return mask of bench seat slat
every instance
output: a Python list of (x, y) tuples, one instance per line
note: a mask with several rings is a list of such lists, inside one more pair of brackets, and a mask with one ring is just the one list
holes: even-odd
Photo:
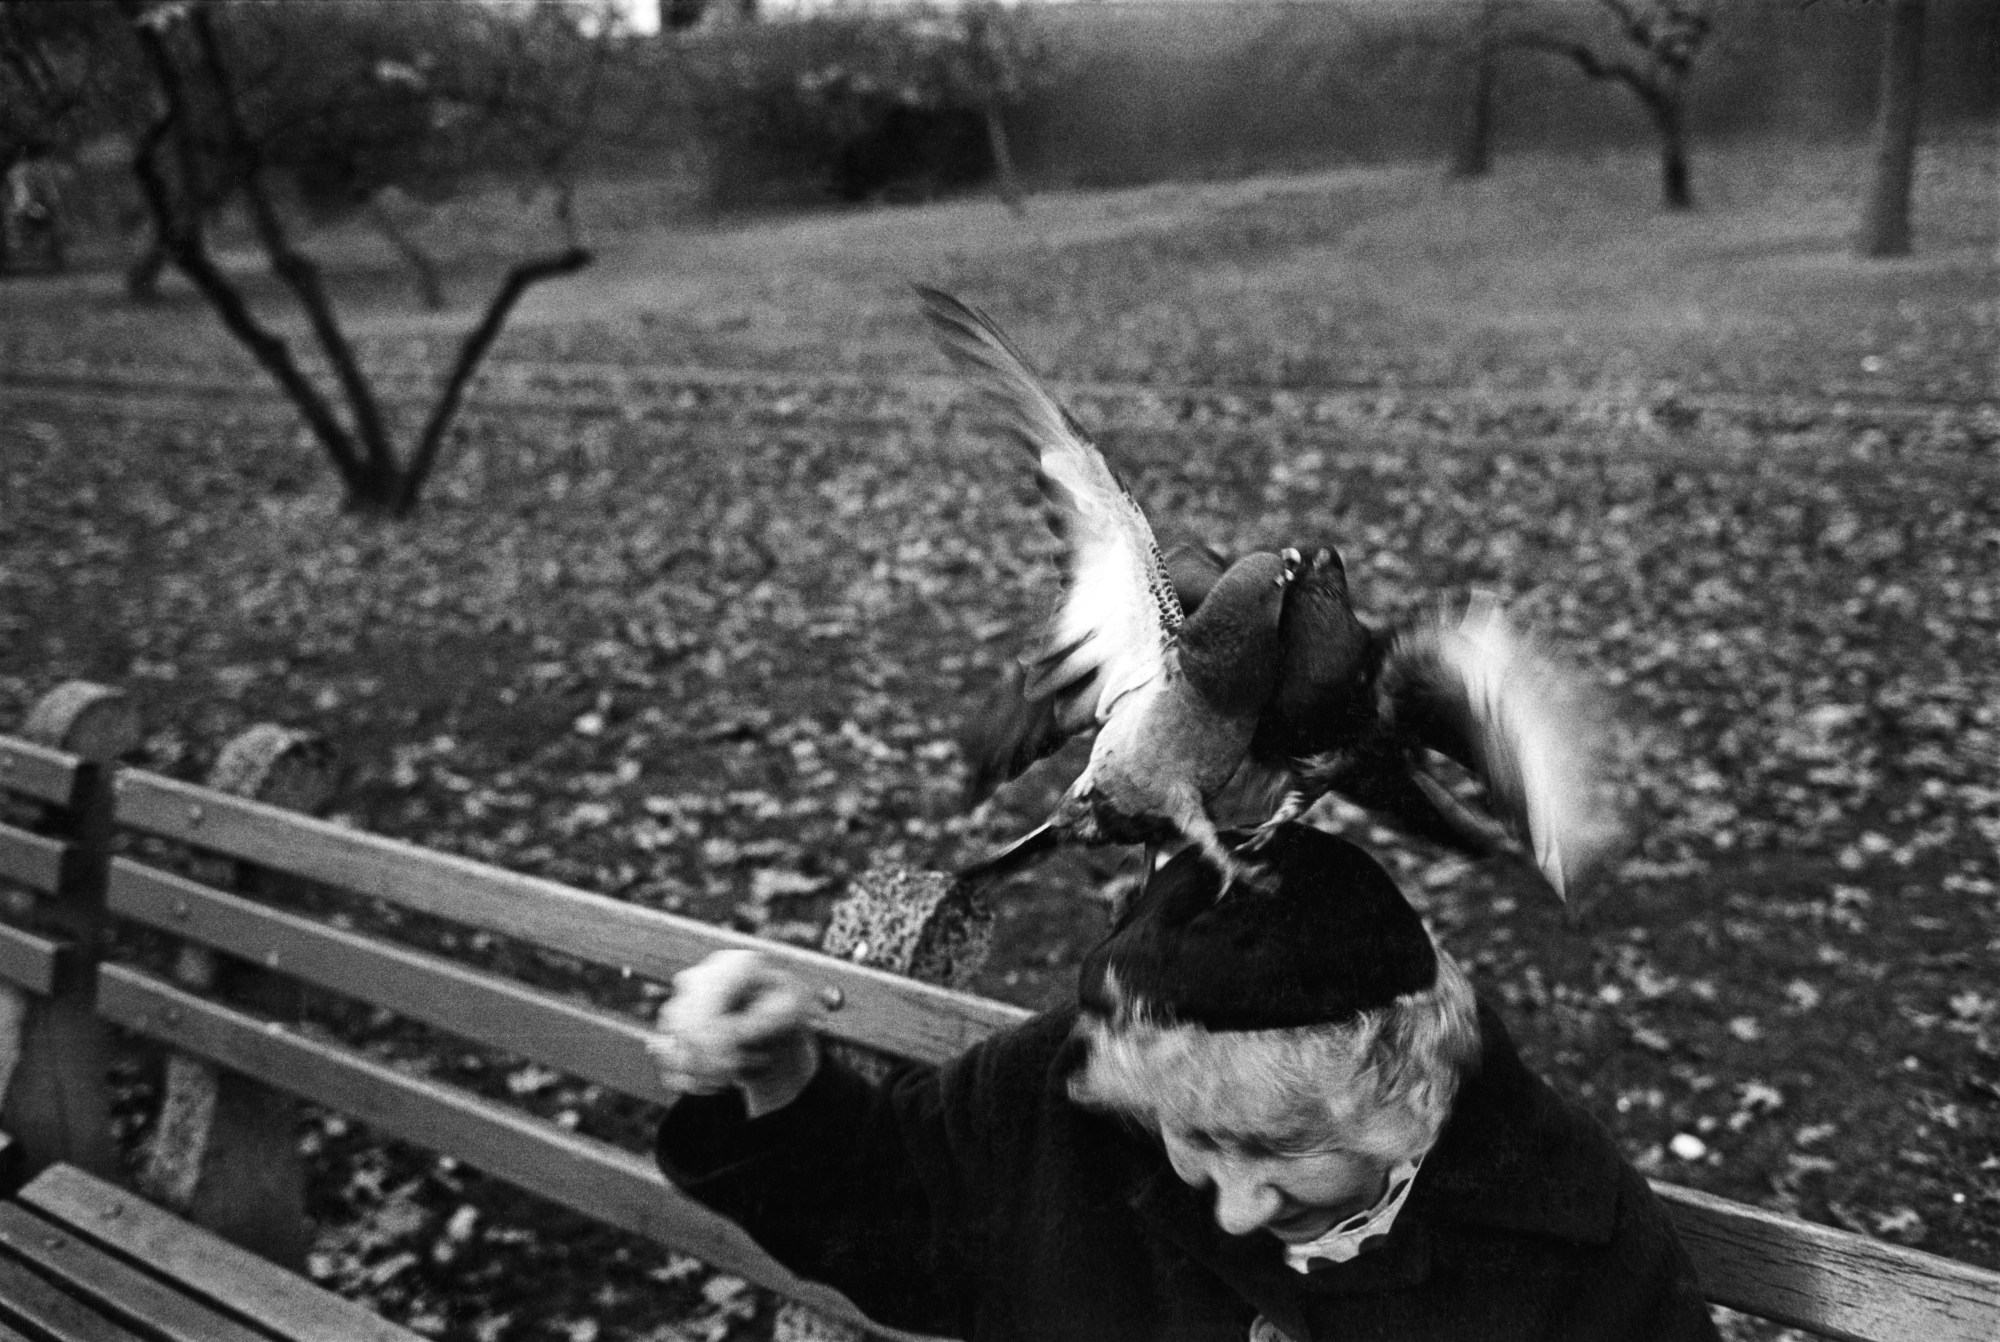
[(43, 894), (54, 894), (60, 886), (68, 846), (59, 840), (25, 831), (10, 825), (0, 824), (0, 880), (6, 880)]
[(61, 1342), (142, 1342), (138, 1335), (105, 1318), (10, 1256), (0, 1255), (0, 1321), (13, 1321), (29, 1332)]
[(750, 948), (781, 959), (810, 982), (839, 986), (847, 1002), (824, 1026), (836, 1037), (921, 1061), (941, 1062), (1030, 1014), (1019, 1008), (848, 963), (830, 957), (359, 831), (133, 769), (118, 776), (117, 823), (438, 916), (663, 981), (719, 948)]
[(57, 941), (0, 923), (0, 979), (42, 996), (52, 994), (70, 953), (69, 943)]
[(1992, 1342), (2000, 1337), (2000, 1273), (1657, 1181), (1652, 1186), (1666, 1204), (1694, 1263), (1706, 1297), (1716, 1303), (1839, 1339), (1919, 1339), (1923, 1342)]
[(74, 807), (87, 767), (79, 757), (14, 737), (0, 735), (0, 790), (45, 801), (64, 808)]
[(129, 1321), (163, 1342), (268, 1342), (267, 1337), (229, 1319), (135, 1267), (96, 1248), (86, 1240), (14, 1203), (0, 1203), (0, 1248), (27, 1262), (100, 1311)]
[(644, 1049), (651, 1032), (641, 1023), (616, 1013), (589, 1007), (447, 959), (280, 910), (124, 859), (114, 861), (106, 905), (115, 913), (520, 1055), (654, 1103), (671, 1101)]
[(20, 1192), (20, 1199), (63, 1225), (172, 1280), (182, 1288), (287, 1339), (340, 1339), (344, 1342), (420, 1342), (417, 1335), (258, 1256), (73, 1166), (51, 1165)]

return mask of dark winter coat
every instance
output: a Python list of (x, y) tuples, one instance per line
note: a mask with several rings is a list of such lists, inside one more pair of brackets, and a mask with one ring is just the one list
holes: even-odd
[(658, 1155), (670, 1179), (744, 1228), (798, 1275), (836, 1286), (880, 1322), (907, 1329), (992, 1342), (1242, 1342), (1259, 1313), (1292, 1341), (1574, 1339), (1578, 1342), (1710, 1339), (1717, 1337), (1684, 1253), (1661, 1206), (1599, 1125), (1526, 1070), (1498, 1018), (1482, 1008), (1483, 1051), (1387, 1240), (1344, 1265), (1319, 1265), (1303, 1277), (1284, 1266), (1278, 1241), (1263, 1232), (1231, 1238), (1214, 1225), (1209, 1194), (1179, 1181), (1156, 1140), (1135, 1126), (1074, 1106), (1064, 1084), (1082, 1057), (1071, 1011), (1042, 1015), (982, 1043), (945, 1068), (907, 1066), (876, 1085), (829, 1061), (792, 1105), (750, 1122), (736, 1093), (682, 1099), (660, 1127)]

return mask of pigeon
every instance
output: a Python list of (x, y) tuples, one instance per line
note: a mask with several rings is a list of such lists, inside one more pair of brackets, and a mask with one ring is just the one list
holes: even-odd
[[(1522, 846), (1560, 900), (1618, 844), (1623, 828), (1600, 783), (1598, 716), (1578, 682), (1509, 625), (1492, 595), (1476, 592), (1461, 613), (1444, 609), (1380, 633), (1356, 615), (1339, 551), (1323, 547), (1306, 559), (1296, 549), (1279, 552), (1293, 573), (1279, 621), (1280, 663), (1277, 684), (1258, 719), (1244, 767), (1228, 793), (1277, 807), (1236, 851), (1251, 860), (1277, 830), (1331, 792), (1415, 837), (1482, 859)], [(971, 768), (966, 800), (976, 803), (1068, 740), (1052, 699), (1032, 697), (1025, 669), (1007, 678), (985, 711), (975, 715), (963, 742)], [(1230, 562), (1209, 547), (1186, 543), (1168, 551), (1164, 563), (1182, 609), (1191, 619)], [(1459, 800), (1434, 770), (1432, 751), (1457, 763), (1485, 786), (1485, 815)], [(1000, 855), (1017, 867), (1026, 855), (1010, 849)]]
[[(1510, 624), (1493, 594), (1476, 591), (1461, 611), (1444, 608), (1383, 633), (1370, 628), (1352, 610), (1344, 564), (1336, 551), (1323, 549), (1298, 564), (1281, 622), (1282, 666), (1279, 684), (1252, 740), (1250, 766), (1289, 781), (1284, 800), (1248, 843), (1249, 851), (1331, 792), (1421, 838), (1483, 858), (1519, 842), (1560, 900), (1618, 845), (1624, 828), (1601, 780), (1601, 714), (1580, 682)], [(1433, 770), (1430, 751), (1457, 762), (1484, 786), (1486, 816), (1467, 808)]]
[(1042, 753), (1081, 731), (1096, 732), (1088, 762), (1043, 825), (959, 877), (972, 880), (1015, 869), (1059, 844), (1189, 843), (1199, 846), (1230, 883), (1261, 880), (1254, 864), (1243, 861), (1222, 840), (1208, 804), (1240, 770), (1279, 676), (1279, 625), (1296, 564), (1271, 551), (1246, 555), (1212, 576), (1193, 615), (1185, 614), (1171, 574), (1144, 513), (1072, 415), (1042, 386), (1011, 342), (983, 312), (941, 291), (918, 287), (924, 310), (948, 355), (976, 384), (1008, 430), (1034, 457), (1046, 521), (1063, 544), (1064, 589), (1037, 653), (1025, 661), (1020, 688), (1028, 707), (1012, 729), (1011, 759)]

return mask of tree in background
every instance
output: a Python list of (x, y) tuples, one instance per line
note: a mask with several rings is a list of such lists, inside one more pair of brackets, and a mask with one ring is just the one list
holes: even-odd
[[(441, 310), (446, 299), (438, 266), (397, 215), (449, 200), (471, 182), (498, 175), (550, 185), (567, 210), (564, 165), (577, 144), (577, 127), (589, 121), (606, 68), (607, 43), (583, 41), (575, 8), (547, 2), (498, 14), (479, 6), (376, 3), (286, 7), (286, 12), (255, 16), (228, 8), (230, 34), (247, 58), (237, 98), (249, 137), (258, 144), (257, 171), (318, 225), (357, 217), (381, 234), (413, 272), (425, 306)], [(211, 215), (243, 192), (246, 160), (215, 138), (195, 139), (201, 162), (188, 181)], [(168, 257), (157, 235), (132, 267), (127, 284), (135, 297), (150, 297)]]
[(139, 69), (129, 58), (121, 60), (116, 35), (120, 20), (112, 5), (94, 0), (57, 4), (27, 0), (0, 0), (0, 181), (6, 184), (0, 203), (0, 271), (6, 268), (10, 243), (27, 227), (44, 235), (43, 245), (59, 262), (62, 241), (60, 212), (51, 196), (61, 156), (83, 140), (117, 125), (116, 109), (142, 95)]
[(1906, 256), (1911, 250), (1911, 199), (1922, 96), (1922, 63), (1925, 25), (1925, 0), (1891, 0), (1888, 11), (1879, 100), (1874, 136), (1872, 172), (1857, 239), (1857, 251), (1864, 257)]
[(1708, 0), (1600, 0), (1615, 19), (1629, 52), (1623, 57), (1605, 56), (1587, 42), (1535, 32), (1516, 33), (1507, 40), (1512, 45), (1560, 54), (1570, 59), (1588, 78), (1621, 83), (1638, 99), (1659, 136), (1663, 207), (1689, 210), (1694, 204), (1685, 138), (1685, 88), (1695, 60), (1714, 27)]
[[(206, 0), (120, 0), (157, 108), (134, 152), (134, 170), (164, 253), (291, 400), (343, 479), (350, 508), (399, 517), (415, 510), (472, 375), (522, 295), (535, 284), (582, 269), (592, 257), (577, 241), (565, 168), (591, 131), (596, 78), (610, 26), (587, 35), (568, 6), (267, 5)], [(296, 246), (272, 185), (281, 170), (300, 180), (301, 197), (350, 198), (388, 181), (417, 180), (430, 171), (451, 182), (466, 164), (537, 172), (556, 185), (554, 211), (563, 245), (513, 265), (460, 346), (408, 454), (398, 452), (384, 410), (339, 322), (318, 265)], [(239, 285), (214, 261), (206, 227), (219, 190), (240, 195), (269, 268), (304, 318), (328, 373), (310, 373), (285, 340), (253, 313)]]
[(1003, 107), (1020, 100), (1049, 59), (1043, 45), (1016, 14), (992, 0), (976, 0), (961, 7), (958, 18), (961, 37), (949, 66), (956, 93), (979, 106), (993, 159), (996, 187), (1003, 202), (1016, 215), (1025, 214), (1024, 196), (1004, 122)]
[(1022, 192), (1005, 121), (1006, 112), (1057, 75), (1049, 44), (1030, 14), (975, 0), (952, 9), (826, 12), (792, 22), (731, 31), (683, 48), (693, 111), (725, 173), (716, 183), (739, 202), (827, 194), (849, 201), (926, 199), (992, 181), (1008, 207), (1020, 213)]
[(1450, 162), (1449, 175), (1456, 178), (1477, 178), (1490, 172), (1498, 52), (1502, 30), (1502, 13), (1510, 0), (1480, 0), (1464, 58), (1467, 67), (1464, 105), (1458, 135)]

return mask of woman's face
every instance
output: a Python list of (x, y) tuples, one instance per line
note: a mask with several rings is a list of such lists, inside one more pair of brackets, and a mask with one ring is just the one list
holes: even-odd
[(1327, 1123), (1302, 1128), (1295, 1118), (1247, 1113), (1227, 1124), (1184, 1125), (1163, 1117), (1160, 1132), (1175, 1173), (1190, 1186), (1213, 1188), (1215, 1218), (1225, 1234), (1242, 1235), (1263, 1229), (1288, 1244), (1304, 1244), (1318, 1238), (1342, 1219), (1369, 1208), (1382, 1194), (1391, 1163), (1343, 1145), (1340, 1133), (1327, 1131)]

